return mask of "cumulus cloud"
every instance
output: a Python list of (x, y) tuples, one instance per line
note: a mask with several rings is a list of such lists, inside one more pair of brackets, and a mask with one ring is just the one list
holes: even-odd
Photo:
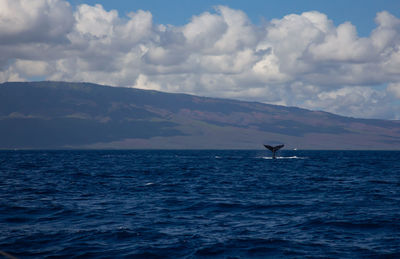
[(387, 88), (387, 91), (391, 94), (392, 94), (399, 99), (400, 99), (400, 82), (396, 83), (390, 83)]
[(257, 25), (252, 23), (244, 12), (224, 6), (217, 6), (214, 11), (194, 15), (190, 22), (182, 26), (154, 24), (152, 14), (148, 11), (134, 10), (124, 17), (115, 10), (106, 10), (99, 4), (93, 6), (84, 4), (73, 8), (64, 0), (0, 0), (0, 81), (28, 80), (33, 77), (41, 77), (51, 80), (84, 81), (119, 86), (133, 87), (173, 92), (182, 92), (207, 96), (234, 98), (324, 110), (350, 116), (363, 117), (400, 118), (400, 19), (385, 11), (376, 14), (375, 20), (377, 25), (368, 38), (358, 36), (356, 27), (349, 22), (335, 26), (328, 16), (316, 11), (288, 15)]
[(87, 35), (90, 37), (102, 38), (106, 38), (114, 33), (114, 25), (118, 19), (118, 12), (114, 10), (108, 12), (104, 10), (102, 6), (98, 4), (93, 7), (85, 4), (79, 6), (74, 15), (76, 22), (76, 29), (79, 34), (83, 35)]
[(0, 0), (0, 44), (20, 44), (26, 42), (38, 42), (57, 41), (64, 40), (67, 34), (73, 26), (74, 21), (71, 8), (68, 2), (63, 1), (43, 0)]
[(15, 63), (15, 67), (17, 70), (19, 74), (23, 75), (28, 77), (43, 76), (47, 75), (49, 68), (48, 63), (44, 61), (21, 60), (20, 60), (16, 60)]
[(339, 89), (328, 91), (319, 92), (315, 98), (305, 100), (305, 106), (311, 109), (319, 109), (329, 111), (338, 114), (362, 114), (366, 117), (380, 117), (389, 115), (395, 116), (394, 111), (390, 109), (388, 98), (384, 92), (377, 91), (370, 87), (353, 86), (351, 87), (344, 87)]

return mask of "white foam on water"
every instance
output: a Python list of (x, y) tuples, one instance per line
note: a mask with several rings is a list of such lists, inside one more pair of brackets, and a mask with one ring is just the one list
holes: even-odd
[(308, 159), (308, 157), (303, 157), (293, 156), (291, 157), (282, 157), (280, 158), (287, 159)]
[[(292, 156), (290, 157), (276, 157), (276, 159), (308, 159), (308, 157), (300, 157), (296, 156)], [(261, 157), (259, 158), (266, 159), (274, 159), (271, 157)]]
[(155, 183), (150, 182), (148, 183), (146, 183), (145, 186), (155, 185), (153, 184)]

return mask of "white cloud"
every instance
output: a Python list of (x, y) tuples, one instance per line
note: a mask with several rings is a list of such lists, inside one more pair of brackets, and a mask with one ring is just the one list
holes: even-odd
[(22, 79), (19, 74), (11, 67), (6, 70), (0, 71), (0, 81), (4, 82), (5, 81), (13, 82), (14, 81), (25, 81), (23, 77)]
[(219, 15), (207, 12), (197, 16), (193, 17), (191, 22), (186, 25), (181, 29), (186, 39), (188, 47), (194, 50), (200, 50), (204, 53), (208, 53), (212, 52), (213, 47), (222, 35), (227, 31), (228, 25), (224, 21), (223, 17)]
[(161, 86), (159, 84), (149, 81), (148, 77), (146, 75), (140, 74), (137, 79), (136, 82), (136, 83), (133, 87), (141, 89), (152, 90), (162, 90)]
[(398, 45), (400, 34), (399, 36), (400, 24), (400, 20), (386, 11), (384, 11), (377, 14), (375, 20), (378, 26), (371, 34), (371, 39), (372, 43), (377, 49), (377, 51), (382, 52), (386, 54), (390, 54), (390, 50), (395, 46)]
[(44, 61), (21, 60), (16, 60), (15, 65), (15, 66), (17, 70), (21, 75), (28, 76), (42, 76), (46, 75), (49, 70), (48, 63)]
[(396, 98), (400, 99), (400, 82), (396, 82), (398, 83), (390, 83), (387, 88), (387, 91), (390, 93), (388, 94), (393, 94)]
[(83, 35), (87, 35), (90, 37), (105, 38), (113, 35), (114, 31), (114, 25), (118, 19), (118, 13), (116, 10), (112, 10), (109, 12), (105, 11), (101, 5), (97, 3), (94, 7), (84, 4), (77, 8), (77, 10), (74, 15), (76, 22), (75, 24), (77, 32)]
[(320, 92), (314, 99), (308, 99), (305, 106), (311, 109), (319, 109), (342, 115), (355, 115), (362, 114), (366, 117), (381, 117), (390, 114), (394, 117), (394, 111), (390, 109), (390, 105), (388, 103), (388, 97), (384, 92), (380, 92), (369, 87), (351, 86), (353, 87), (344, 87), (336, 90)]
[(20, 44), (26, 42), (37, 42), (58, 41), (63, 40), (72, 27), (73, 23), (72, 11), (68, 2), (52, 0), (0, 0), (0, 44)]
[(323, 42), (319, 44), (315, 44), (309, 49), (315, 59), (320, 60), (333, 61), (356, 62), (364, 62), (370, 60), (374, 58), (375, 50), (372, 45), (370, 40), (366, 38), (358, 38), (356, 29), (351, 23), (347, 22), (340, 25), (332, 32), (324, 35), (325, 37)]
[[(196, 15), (185, 26), (160, 25), (154, 24), (152, 15), (149, 11), (136, 10), (123, 17), (115, 10), (106, 10), (100, 5), (80, 5), (74, 11), (65, 0), (0, 0), (0, 81), (25, 80), (38, 76), (51, 80), (84, 81), (105, 84), (175, 92), (183, 92), (208, 96), (225, 97), (297, 106), (314, 109), (325, 110), (351, 116), (393, 118), (400, 117), (399, 101), (400, 91), (396, 82), (400, 82), (400, 20), (386, 11), (378, 13), (375, 19), (377, 26), (368, 37), (359, 37), (355, 26), (348, 22), (336, 26), (325, 14), (315, 11), (298, 14), (289, 14), (280, 19), (275, 19), (260, 25), (252, 24), (244, 12), (224, 6), (217, 6), (214, 12), (207, 12)], [(378, 86), (389, 84), (386, 90)]]
[(221, 52), (228, 53), (236, 52), (245, 48), (254, 46), (257, 39), (254, 27), (250, 22), (246, 14), (238, 10), (234, 10), (224, 6), (219, 6), (217, 9), (227, 26), (227, 30), (222, 34), (220, 38), (215, 44), (215, 48)]

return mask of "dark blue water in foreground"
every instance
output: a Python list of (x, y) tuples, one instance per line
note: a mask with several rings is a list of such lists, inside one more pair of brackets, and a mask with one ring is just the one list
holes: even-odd
[(400, 258), (400, 152), (316, 151), (283, 151), (279, 153), (280, 159), (271, 160), (267, 151), (0, 151), (0, 250), (21, 258), (72, 257), (91, 258), (210, 258), (320, 258)]

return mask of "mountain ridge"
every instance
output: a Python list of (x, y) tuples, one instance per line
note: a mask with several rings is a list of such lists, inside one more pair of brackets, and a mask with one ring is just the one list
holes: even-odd
[(263, 143), (285, 143), (288, 148), (311, 149), (400, 149), (400, 121), (352, 118), (321, 111), (312, 111), (296, 107), (291, 107), (221, 98), (203, 97), (186, 94), (167, 93), (158, 91), (100, 85), (89, 83), (79, 83), (48, 81), (40, 82), (8, 82), (0, 84), (0, 149), (24, 148), (31, 149), (62, 149), (66, 148), (87, 149), (101, 149), (105, 148), (128, 149), (261, 149)]

